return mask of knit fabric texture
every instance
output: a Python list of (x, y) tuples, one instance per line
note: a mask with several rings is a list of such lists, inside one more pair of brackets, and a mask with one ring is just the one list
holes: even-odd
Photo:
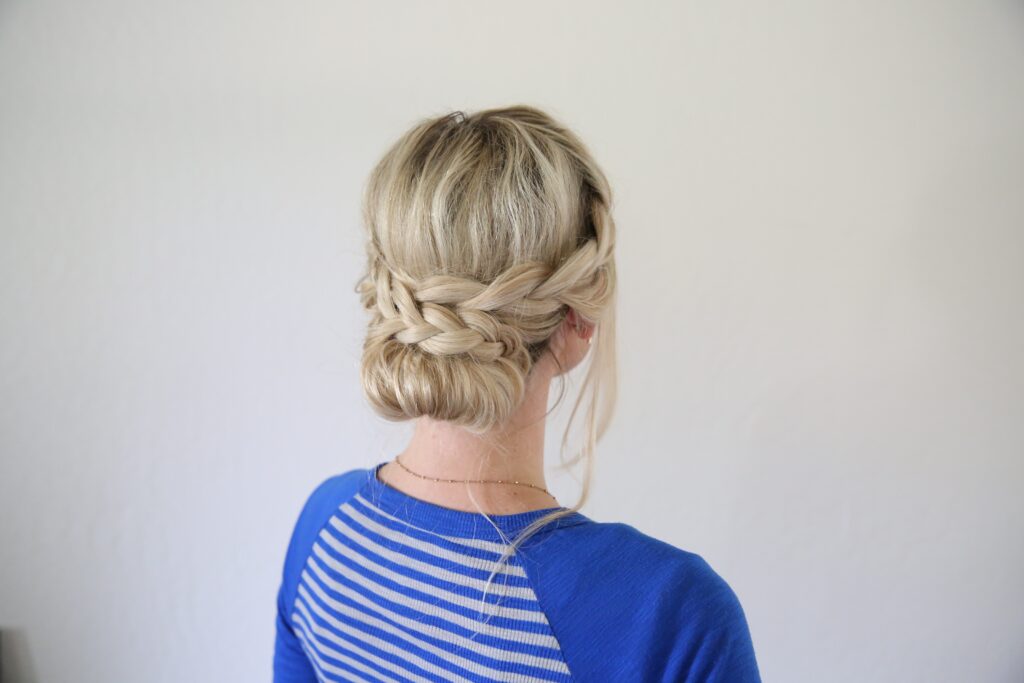
[(506, 561), (499, 563), (503, 546), (531, 522), (557, 508), (484, 518), (480, 513), (456, 510), (416, 499), (384, 483), (376, 474), (385, 463), (329, 477), (309, 496), (296, 522), (287, 551), (278, 595), (273, 673), (274, 683), (330, 681), (400, 682), (461, 681), (691, 682), (761, 683), (747, 619), (735, 593), (702, 557), (649, 536), (626, 524), (598, 522), (576, 511), (536, 532)]

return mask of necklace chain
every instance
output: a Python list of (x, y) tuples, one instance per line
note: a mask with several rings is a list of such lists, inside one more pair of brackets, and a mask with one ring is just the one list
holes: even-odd
[(525, 482), (501, 480), (462, 480), (438, 478), (431, 477), (414, 472), (404, 465), (396, 455), (394, 461), (407, 472), (422, 479), (445, 483), (487, 483), (510, 484), (526, 486), (539, 490), (543, 492), (554, 499), (555, 498), (547, 489)]

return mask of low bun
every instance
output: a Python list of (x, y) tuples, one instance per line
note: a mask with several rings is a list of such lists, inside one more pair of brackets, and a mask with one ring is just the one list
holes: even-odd
[(474, 432), (482, 432), (506, 419), (522, 400), (528, 370), (514, 360), (503, 357), (483, 362), (464, 355), (436, 355), (391, 338), (368, 343), (365, 347), (362, 362), (362, 380), (366, 396), (377, 412), (388, 419), (401, 420), (424, 416), (459, 424)]
[(363, 349), (362, 379), (366, 395), (376, 410), (388, 419), (399, 420), (425, 416), (453, 422), (479, 432), (505, 421), (522, 400), (528, 374), (568, 309), (567, 301), (600, 302), (608, 293), (606, 271), (594, 264), (598, 249), (590, 242), (555, 269), (537, 262), (517, 264), (488, 284), (453, 276), (432, 276), (420, 282), (388, 266), (380, 254), (374, 254), (368, 275), (359, 285), (363, 306), (373, 314)]

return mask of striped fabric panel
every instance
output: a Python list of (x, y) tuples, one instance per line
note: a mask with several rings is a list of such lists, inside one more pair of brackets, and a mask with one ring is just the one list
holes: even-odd
[(438, 534), (397, 519), (358, 493), (339, 507), (321, 530), (302, 573), (292, 615), (295, 629), (320, 681), (411, 682), (446, 681), (571, 681), (571, 676), (558, 643), (516, 554), (509, 558), (488, 582), (504, 547), (493, 541)]

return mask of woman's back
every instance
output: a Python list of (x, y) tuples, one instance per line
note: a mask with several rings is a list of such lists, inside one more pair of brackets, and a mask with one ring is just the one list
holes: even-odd
[(377, 478), (380, 466), (358, 469), (327, 479), (309, 498), (293, 531), (279, 594), (274, 679), (277, 683), (324, 680), (350, 681), (759, 681), (757, 666), (743, 610), (730, 587), (700, 557), (643, 534), (627, 524), (597, 522), (575, 511), (532, 535), (507, 561), (500, 561), (505, 541), (551, 509), (490, 517), (495, 526), (478, 513), (449, 509), (411, 497)]
[[(616, 230), (608, 179), (577, 135), (535, 107), (515, 106), (424, 119), (401, 136), (376, 164), (367, 183), (363, 208), (367, 233), (367, 268), (356, 289), (369, 315), (359, 375), (368, 401), (378, 414), (393, 421), (416, 420), (410, 443), (393, 461), (331, 477), (311, 495), (293, 532), (279, 592), (275, 676), (277, 683), (323, 680), (390, 681), (759, 681), (745, 614), (729, 586), (700, 558), (622, 524), (597, 522), (580, 513), (589, 491), (596, 445), (610, 422), (616, 397), (615, 258)], [(561, 505), (545, 485), (545, 433), (552, 383), (560, 380), (563, 398), (568, 373), (585, 364), (587, 369), (564, 433), (562, 463), (582, 465), (581, 496), (572, 508)], [(577, 415), (582, 417), (579, 449), (566, 453)]]

